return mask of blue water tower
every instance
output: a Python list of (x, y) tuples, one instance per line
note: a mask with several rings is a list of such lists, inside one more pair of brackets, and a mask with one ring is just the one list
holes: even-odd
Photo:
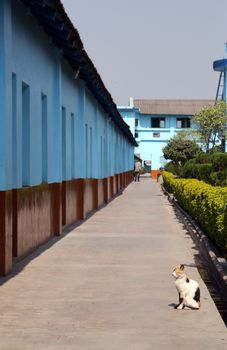
[(213, 62), (213, 69), (216, 71), (220, 72), (218, 85), (216, 95), (215, 102), (219, 101), (217, 100), (222, 100), (227, 101), (227, 88), (226, 90), (227, 84), (226, 80), (227, 78), (227, 43), (225, 43), (224, 56), (224, 58), (222, 59), (217, 60)]
[[(220, 72), (217, 90), (215, 99), (215, 103), (220, 100), (227, 102), (227, 80), (226, 82), (227, 76), (227, 43), (225, 43), (224, 52), (224, 58), (222, 59), (217, 60), (213, 62), (213, 69), (216, 71)], [(225, 152), (226, 148), (226, 137), (223, 135), (221, 142), (221, 146), (222, 152)]]

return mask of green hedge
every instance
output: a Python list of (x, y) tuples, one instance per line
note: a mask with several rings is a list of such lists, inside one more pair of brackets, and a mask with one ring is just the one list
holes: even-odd
[(213, 154), (200, 153), (194, 158), (189, 160), (182, 165), (170, 162), (165, 165), (165, 170), (172, 173), (177, 175), (182, 178), (192, 178), (204, 181), (209, 184), (216, 186), (223, 186), (223, 187), (227, 186), (227, 153), (222, 153), (218, 152)]
[(180, 205), (192, 216), (202, 229), (216, 245), (223, 254), (227, 257), (227, 188), (212, 186), (202, 181), (195, 179), (181, 179), (168, 172), (163, 172), (164, 184), (168, 191), (174, 194)]
[(215, 186), (227, 186), (227, 170), (223, 170), (223, 171), (212, 172), (210, 175), (210, 183)]
[(213, 165), (214, 171), (226, 171), (227, 169), (227, 153), (216, 153), (215, 155), (214, 153), (213, 161)]
[(206, 163), (200, 164), (193, 162), (188, 161), (182, 168), (182, 169), (180, 174), (182, 178), (195, 178), (202, 181), (209, 182), (211, 181), (210, 178), (212, 170), (212, 164), (208, 163), (207, 165)]

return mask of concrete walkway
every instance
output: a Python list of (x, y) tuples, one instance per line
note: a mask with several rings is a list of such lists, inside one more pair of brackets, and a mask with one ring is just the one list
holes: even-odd
[[(227, 349), (227, 330), (194, 264), (193, 256), (196, 252), (190, 237), (175, 216), (172, 208), (162, 193), (158, 184), (145, 177), (140, 183), (133, 183), (117, 198), (81, 225), (51, 246), (47, 245), (35, 255), (17, 265), (15, 276), (7, 280), (0, 288), (0, 350), (115, 350), (168, 350), (175, 349), (212, 350)], [(172, 308), (178, 299), (171, 274), (174, 266), (179, 263), (185, 263), (189, 276), (200, 282), (202, 293), (202, 309), (198, 311), (185, 310), (179, 311)]]

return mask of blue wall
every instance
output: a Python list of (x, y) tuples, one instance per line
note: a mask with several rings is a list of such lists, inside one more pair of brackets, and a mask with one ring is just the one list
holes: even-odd
[(32, 15), (28, 13), (27, 8), (19, 2), (3, 0), (0, 3), (0, 69), (1, 73), (0, 90), (1, 97), (0, 112), (0, 190), (37, 185), (45, 181), (50, 183), (75, 178), (102, 178), (133, 169), (133, 161), (134, 147), (109, 117), (87, 88), (85, 83), (80, 78), (74, 79), (75, 73), (67, 62), (62, 59), (60, 51), (54, 46), (49, 37), (45, 34)]
[(0, 148), (0, 183), (7, 186), (11, 182), (8, 175), (11, 171), (12, 167), (12, 124), (11, 95), (11, 47), (12, 49), (11, 40), (11, 12), (10, 1), (2, 0), (0, 3), (0, 48), (1, 46), (0, 55), (0, 71), (1, 75), (0, 84)]

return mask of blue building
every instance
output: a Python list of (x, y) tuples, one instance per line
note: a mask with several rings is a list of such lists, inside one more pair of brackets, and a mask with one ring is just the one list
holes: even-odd
[(54, 235), (60, 235), (63, 227), (79, 219), (85, 218), (88, 213), (106, 203), (132, 180), (135, 140), (127, 125), (122, 119), (110, 94), (104, 85), (96, 69), (84, 48), (78, 32), (72, 24), (59, 0), (0, 0), (0, 70), (1, 74), (0, 85), (0, 275), (6, 274), (12, 269), (12, 257), (21, 258)]
[(143, 160), (143, 164), (147, 172), (151, 172), (151, 177), (156, 178), (158, 172), (160, 167), (163, 167), (166, 161), (163, 156), (163, 148), (170, 139), (183, 130), (187, 130), (191, 128), (191, 117), (202, 109), (206, 105), (214, 104), (212, 100), (172, 100), (152, 99), (148, 100), (144, 99), (134, 99), (130, 98), (129, 106), (117, 107), (124, 120), (129, 126), (131, 131), (134, 135), (138, 144), (138, 148), (135, 149), (135, 153)]

